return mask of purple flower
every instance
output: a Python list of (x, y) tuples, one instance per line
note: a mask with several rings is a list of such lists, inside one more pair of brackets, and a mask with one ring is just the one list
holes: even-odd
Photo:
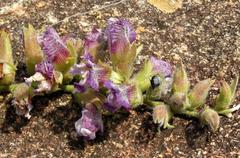
[(110, 90), (110, 92), (107, 97), (106, 102), (104, 105), (105, 108), (110, 111), (113, 112), (117, 111), (118, 109), (122, 107), (126, 109), (126, 110), (130, 110), (131, 108), (131, 102), (135, 99), (136, 91), (136, 87), (133, 85), (120, 85), (114, 84), (114, 83), (110, 81), (106, 81), (105, 83), (105, 87)]
[(84, 74), (86, 71), (86, 64), (84, 63), (79, 63), (81, 64), (77, 64), (73, 65), (74, 66), (70, 69), (70, 73), (73, 75), (84, 75)]
[(82, 82), (78, 83), (74, 83), (74, 87), (78, 93), (79, 92), (82, 93), (86, 91), (86, 87), (84, 86), (84, 82), (80, 83)]
[(102, 117), (95, 105), (91, 104), (87, 104), (85, 108), (82, 110), (82, 114), (81, 118), (77, 121), (75, 123), (75, 128), (77, 132), (78, 135), (83, 137), (88, 140), (92, 140), (96, 138), (96, 134), (98, 131), (103, 132), (103, 124)]
[(40, 63), (35, 66), (35, 72), (39, 72), (45, 77), (51, 80), (54, 78), (54, 72), (53, 74), (54, 69), (52, 64), (51, 63), (47, 61), (44, 61)]
[(84, 46), (88, 48), (88, 49), (97, 47), (100, 43), (101, 38), (103, 38), (103, 34), (101, 30), (99, 29), (97, 29), (94, 27), (91, 32), (87, 34), (85, 41)]
[(36, 73), (30, 77), (29, 78), (25, 78), (25, 82), (29, 85), (31, 85), (33, 81), (34, 82), (38, 83), (38, 88), (34, 90), (34, 91), (38, 93), (47, 92), (51, 91), (52, 88), (54, 83), (56, 82), (55, 79), (56, 77), (54, 73), (54, 69), (52, 64), (48, 61), (43, 61), (35, 66), (35, 71)]
[(152, 58), (151, 56), (150, 61), (152, 65), (152, 70), (153, 74), (158, 74), (158, 73), (162, 74), (165, 77), (170, 77), (172, 74), (172, 68), (170, 64), (169, 63), (162, 60), (157, 59), (153, 57)]
[(82, 75), (83, 79), (78, 85), (77, 83), (77, 87), (81, 86), (90, 87), (96, 90), (98, 90), (100, 86), (100, 84), (102, 84), (107, 80), (109, 79), (110, 75), (111, 72), (109, 67), (107, 65), (101, 64), (102, 65), (98, 64), (98, 65), (94, 63), (89, 59), (86, 59), (84, 64), (82, 64), (76, 65), (72, 68), (71, 73), (76, 75), (77, 74), (78, 74)]
[(104, 52), (101, 50), (103, 49), (106, 42), (106, 38), (105, 40), (104, 35), (102, 31), (103, 30), (97, 29), (94, 27), (90, 33), (88, 33), (84, 42), (84, 51), (85, 55), (90, 55), (93, 61), (95, 61), (95, 62), (104, 58)]
[(91, 56), (95, 57), (97, 54), (99, 50), (98, 51), (99, 47), (107, 40), (104, 37), (104, 35), (101, 29), (97, 29), (94, 27), (90, 33), (88, 33), (84, 42), (85, 52), (87, 52), (91, 54)]
[(60, 63), (66, 59), (70, 54), (64, 42), (53, 28), (49, 27), (41, 38), (39, 38), (39, 41), (42, 43), (44, 52), (47, 57), (47, 58), (50, 62), (59, 63)]
[(108, 21), (108, 25), (106, 29), (106, 34), (108, 41), (108, 46), (111, 53), (113, 53), (124, 52), (124, 51), (128, 44), (129, 44), (133, 43), (136, 39), (136, 33), (133, 28), (133, 27), (128, 21), (121, 19), (111, 19)]
[(37, 88), (33, 91), (37, 93), (47, 92), (51, 91), (53, 84), (52, 80), (50, 80), (46, 78), (45, 77), (42, 73), (38, 72), (35, 73), (35, 74), (28, 78), (25, 78), (25, 82), (29, 85), (32, 85), (33, 82), (37, 83)]

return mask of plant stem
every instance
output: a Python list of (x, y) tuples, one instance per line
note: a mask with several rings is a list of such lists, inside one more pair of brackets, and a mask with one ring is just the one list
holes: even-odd
[(183, 111), (182, 114), (184, 114), (188, 116), (199, 118), (199, 113), (195, 111), (191, 111), (185, 110), (187, 111)]
[(74, 89), (75, 89), (74, 86), (75, 85), (64, 85), (64, 87), (63, 85), (61, 89), (65, 91), (66, 92), (73, 93)]
[(9, 86), (0, 86), (0, 93), (3, 92), (8, 92), (9, 90)]

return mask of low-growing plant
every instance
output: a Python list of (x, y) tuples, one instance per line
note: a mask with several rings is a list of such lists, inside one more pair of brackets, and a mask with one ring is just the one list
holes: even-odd
[(23, 29), (24, 36), (25, 60), (28, 76), (23, 83), (15, 83), (16, 66), (13, 61), (11, 45), (8, 33), (1, 31), (0, 40), (0, 88), (1, 92), (9, 91), (12, 95), (12, 103), (18, 115), (30, 118), (31, 109), (35, 107), (32, 104), (32, 98), (36, 96), (43, 95), (61, 90), (72, 94), (77, 102), (83, 106), (82, 115), (80, 119), (76, 121), (75, 126), (78, 135), (87, 140), (95, 139), (97, 132), (103, 132), (103, 125), (102, 114), (113, 114), (122, 109), (129, 111), (140, 106), (146, 106), (152, 109), (152, 115), (154, 123), (158, 124), (159, 128), (173, 128), (170, 122), (175, 113), (197, 118), (201, 124), (208, 125), (214, 132), (218, 129), (220, 121), (220, 115), (230, 116), (238, 107), (230, 108), (234, 100), (238, 82), (238, 76), (234, 79), (230, 85), (223, 80), (222, 86), (213, 106), (208, 106), (206, 100), (214, 80), (208, 79), (199, 82), (191, 89), (186, 70), (182, 62), (178, 64), (175, 70), (168, 62), (152, 57), (144, 63), (143, 67), (138, 72), (134, 73), (135, 60), (142, 49), (142, 45), (137, 44), (136, 39), (137, 35), (133, 27), (127, 20), (110, 18), (105, 28), (99, 29), (95, 27), (86, 36), (84, 40), (78, 39), (68, 35), (61, 38), (53, 28), (48, 27), (42, 32), (38, 32), (30, 25)]

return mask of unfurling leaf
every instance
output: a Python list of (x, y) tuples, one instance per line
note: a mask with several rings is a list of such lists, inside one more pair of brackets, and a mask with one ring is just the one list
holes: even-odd
[(222, 86), (220, 90), (220, 93), (217, 97), (216, 102), (214, 108), (218, 113), (228, 116), (232, 116), (231, 115), (232, 110), (231, 112), (230, 106), (234, 100), (239, 77), (238, 76), (232, 81), (231, 85), (230, 85), (224, 81), (222, 82)]
[(9, 35), (8, 33), (4, 31), (0, 31), (0, 85), (1, 89), (6, 86), (6, 87), (13, 83), (15, 79), (15, 74), (16, 70), (13, 59), (11, 43), (10, 40)]
[(176, 11), (177, 9), (182, 7), (182, 0), (147, 0), (147, 2), (154, 6), (158, 9), (165, 13), (171, 13)]
[(24, 44), (25, 52), (24, 50), (25, 58), (25, 59), (27, 70), (29, 74), (29, 75), (33, 75), (35, 71), (35, 65), (39, 63), (43, 60), (43, 53), (39, 44), (37, 40), (37, 33), (33, 26), (29, 24), (28, 28), (23, 27), (24, 39)]
[(208, 93), (210, 89), (210, 88), (214, 82), (214, 80), (208, 79), (201, 81), (195, 85), (193, 89), (191, 91), (188, 96), (191, 106), (191, 109), (193, 109), (197, 108), (202, 105), (206, 102), (206, 99), (208, 95)]
[(185, 68), (183, 64), (181, 63), (177, 68), (174, 74), (173, 83), (173, 92), (175, 93), (177, 92), (184, 93), (186, 96), (189, 90), (190, 84)]
[(152, 106), (154, 106), (153, 109), (153, 115), (152, 113), (153, 120), (155, 124), (159, 124), (159, 127), (168, 128), (173, 128), (173, 126), (169, 124), (169, 122), (172, 116), (169, 106), (165, 104), (162, 102), (151, 102)]
[(218, 128), (220, 123), (220, 118), (218, 114), (215, 110), (208, 108), (204, 109), (200, 114), (200, 119), (202, 122), (203, 123), (209, 126), (212, 130), (213, 131), (215, 132)]
[(0, 62), (4, 62), (8, 63), (12, 65), (14, 65), (14, 62), (12, 53), (12, 49), (9, 35), (8, 33), (4, 31), (0, 31)]
[(143, 93), (144, 92), (151, 86), (151, 85), (150, 81), (152, 76), (152, 67), (150, 62), (148, 61), (147, 63), (146, 61), (142, 69), (138, 72), (137, 73), (134, 77), (133, 79), (139, 86)]
[(232, 94), (232, 102), (233, 102), (236, 96), (235, 97), (236, 93), (235, 95), (237, 87), (239, 79), (239, 76), (235, 76), (237, 77), (231, 82), (230, 86)]
[(174, 112), (178, 113), (182, 113), (183, 111), (189, 107), (189, 104), (187, 96), (184, 93), (178, 92), (174, 93), (170, 98), (170, 102), (171, 108)]

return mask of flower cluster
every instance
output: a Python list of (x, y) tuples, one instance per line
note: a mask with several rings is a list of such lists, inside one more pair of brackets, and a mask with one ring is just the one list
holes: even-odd
[(230, 108), (235, 98), (235, 93), (238, 82), (238, 76), (230, 85), (223, 80), (222, 87), (214, 105), (212, 106), (206, 106), (206, 100), (209, 91), (214, 80), (208, 79), (198, 82), (190, 91), (190, 83), (185, 68), (181, 62), (174, 71), (170, 63), (153, 57), (146, 61), (140, 70), (133, 74), (135, 61), (143, 46), (137, 44), (137, 35), (133, 26), (126, 20), (122, 19), (110, 18), (106, 27), (101, 29), (94, 27), (86, 36), (83, 40), (75, 38), (69, 35), (61, 37), (53, 28), (49, 27), (42, 32), (38, 32), (30, 25), (23, 30), (24, 34), (25, 62), (29, 76), (25, 78), (25, 82), (21, 83), (15, 83), (15, 76), (16, 68), (13, 61), (11, 45), (8, 33), (2, 31), (0, 35), (0, 92), (6, 91), (10, 91), (13, 97), (12, 102), (18, 115), (30, 118), (31, 109), (35, 107), (32, 104), (32, 98), (39, 95), (43, 95), (57, 91), (71, 92), (75, 99), (79, 104), (84, 106), (82, 112), (82, 116), (76, 121), (75, 126), (78, 135), (86, 140), (91, 140), (96, 138), (96, 133), (105, 131), (102, 119), (102, 113), (113, 114), (121, 110), (129, 111), (141, 105), (151, 108), (153, 112), (152, 116), (155, 123), (164, 128), (173, 128), (170, 122), (174, 114), (181, 114), (198, 118), (200, 123), (208, 125), (215, 132), (219, 126), (219, 114), (227, 116), (231, 116), (232, 112), (238, 108)]

